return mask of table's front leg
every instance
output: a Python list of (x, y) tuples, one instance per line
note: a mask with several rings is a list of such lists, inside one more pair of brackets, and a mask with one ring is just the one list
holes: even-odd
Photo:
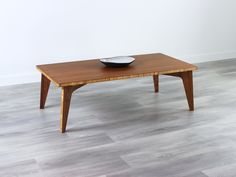
[(180, 74), (182, 79), (186, 95), (188, 102), (190, 112), (191, 111), (195, 110), (194, 109), (194, 101), (193, 90), (193, 86), (192, 71), (186, 71), (188, 72), (183, 72)]
[(72, 94), (75, 90), (83, 86), (84, 85), (79, 85), (77, 86), (70, 86), (62, 87), (61, 104), (61, 112), (60, 125), (60, 129), (61, 133), (64, 133), (66, 130), (67, 121), (69, 112), (70, 105)]
[(189, 110), (192, 111), (194, 110), (194, 103), (193, 88), (193, 84), (192, 71), (186, 71), (184, 72), (180, 72), (176, 73), (166, 74), (164, 75), (168, 75), (178, 77), (182, 79), (186, 95), (189, 107)]

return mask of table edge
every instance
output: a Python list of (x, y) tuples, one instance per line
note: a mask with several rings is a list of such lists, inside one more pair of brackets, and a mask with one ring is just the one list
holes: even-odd
[(193, 67), (192, 68), (184, 69), (180, 69), (168, 71), (160, 72), (152, 72), (137, 74), (122, 76), (112, 77), (108, 78), (98, 79), (83, 81), (78, 82), (64, 83), (60, 84), (58, 83), (41, 70), (38, 67), (37, 69), (50, 80), (57, 86), (60, 87), (72, 86), (83, 85), (93, 83), (104, 82), (108, 81), (121, 80), (133, 78), (143, 77), (155, 75), (159, 75), (175, 73), (182, 72), (192, 71), (196, 71), (198, 68), (198, 67), (193, 65)]
[(46, 77), (58, 87), (61, 87), (60, 84), (59, 84), (48, 75), (38, 67), (38, 66), (37, 64), (36, 68), (38, 71)]

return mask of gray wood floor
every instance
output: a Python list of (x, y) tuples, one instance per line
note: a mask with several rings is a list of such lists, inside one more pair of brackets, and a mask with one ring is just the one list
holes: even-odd
[(153, 91), (152, 77), (125, 80), (88, 85), (75, 92), (70, 111), (68, 126), (68, 132), (64, 134), (59, 134), (60, 94), (60, 90), (52, 86), (49, 95), (45, 110), (39, 110), (39, 83), (0, 87), (0, 177), (114, 177), (236, 177), (236, 59), (199, 64), (199, 71), (194, 74), (195, 94), (195, 100), (196, 108), (195, 112), (189, 112), (181, 80), (161, 75), (160, 88), (160, 93), (156, 94)]

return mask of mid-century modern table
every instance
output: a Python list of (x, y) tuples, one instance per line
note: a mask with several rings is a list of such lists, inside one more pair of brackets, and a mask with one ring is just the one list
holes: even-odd
[(151, 76), (153, 77), (154, 87), (155, 92), (159, 92), (159, 75), (168, 75), (178, 77), (182, 79), (190, 111), (194, 111), (193, 84), (192, 76), (192, 72), (198, 68), (193, 65), (160, 53), (156, 54), (152, 54), (140, 55), (132, 56), (136, 59), (130, 66), (122, 68), (110, 68), (105, 66), (97, 59), (90, 60), (61, 63), (41, 65), (38, 65), (37, 68), (41, 73), (41, 82), (40, 105), (40, 109), (44, 109), (46, 100), (48, 93), (49, 87), (51, 82), (55, 83), (55, 85), (62, 88), (61, 99), (61, 108), (60, 129), (63, 134), (66, 130), (68, 116), (72, 93), (79, 88), (87, 84), (106, 81), (132, 78), (136, 77)]

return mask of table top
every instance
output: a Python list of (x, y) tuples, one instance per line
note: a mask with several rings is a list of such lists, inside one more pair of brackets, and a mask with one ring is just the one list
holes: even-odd
[(138, 77), (148, 76), (162, 74), (167, 74), (179, 72), (189, 71), (193, 71), (197, 69), (196, 66), (177, 59), (171, 57), (160, 53), (150, 54), (131, 56), (135, 58), (135, 60), (132, 64), (127, 67), (119, 68), (111, 68), (107, 67), (98, 60), (100, 59), (77, 61), (51, 64), (41, 65), (37, 65), (37, 69), (50, 80), (60, 87), (68, 86), (72, 86), (90, 83), (92, 83), (113, 80), (117, 80)]

